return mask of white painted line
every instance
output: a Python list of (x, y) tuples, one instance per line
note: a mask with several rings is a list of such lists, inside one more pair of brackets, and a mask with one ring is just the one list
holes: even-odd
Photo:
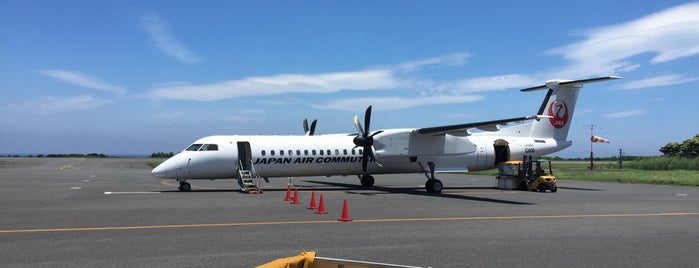
[(675, 194), (678, 196), (687, 196), (687, 194)]
[(71, 190), (78, 190), (82, 189), (82, 187), (70, 187)]
[(124, 194), (161, 194), (161, 192), (104, 192), (105, 195), (109, 195)]

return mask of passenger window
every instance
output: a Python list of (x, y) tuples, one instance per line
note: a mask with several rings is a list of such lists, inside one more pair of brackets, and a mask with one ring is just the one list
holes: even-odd
[(280, 156), (284, 156), (284, 150), (280, 150), (279, 152)]
[(296, 150), (296, 155), (299, 156), (301, 155), (301, 151), (300, 150)]
[(309, 153), (308, 150), (304, 150), (304, 155), (307, 156), (308, 156)]
[(273, 150), (270, 151), (270, 156), (275, 156), (275, 151)]
[(264, 150), (262, 150), (261, 153), (262, 156), (266, 156), (266, 151)]
[(356, 153), (355, 149), (352, 149), (351, 152), (352, 155), (355, 155)]
[(361, 149), (358, 150), (359, 155), (363, 155), (363, 150)]
[(339, 149), (335, 149), (335, 155), (339, 155), (340, 153), (339, 154)]
[(322, 150), (319, 151), (320, 155), (324, 155), (324, 151)]
[(293, 155), (293, 151), (292, 150), (288, 150), (288, 155), (291, 156)]
[(316, 150), (314, 150), (316, 149), (312, 150), (312, 155), (315, 156), (316, 154)]
[(328, 149), (327, 151), (327, 155), (330, 156), (331, 154), (331, 150)]

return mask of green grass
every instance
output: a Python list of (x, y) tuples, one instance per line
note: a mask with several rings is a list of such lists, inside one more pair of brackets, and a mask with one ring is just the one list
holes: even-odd
[(153, 162), (148, 162), (147, 165), (153, 168), (157, 167), (157, 166), (163, 162), (165, 161), (151, 161)]
[[(559, 179), (614, 182), (625, 183), (659, 184), (668, 185), (695, 186), (699, 186), (699, 172), (694, 170), (643, 170), (626, 168), (618, 169), (618, 164), (614, 163), (599, 163), (595, 164), (595, 170), (589, 170), (589, 162), (557, 162), (553, 162), (553, 171), (555, 176)], [(497, 169), (493, 169), (485, 171), (471, 172), (476, 174), (497, 176)], [(625, 161), (624, 166), (628, 165)]]

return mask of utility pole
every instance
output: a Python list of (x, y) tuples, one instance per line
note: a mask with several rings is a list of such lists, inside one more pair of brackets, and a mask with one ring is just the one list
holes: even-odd
[(595, 135), (593, 133), (594, 129), (600, 129), (602, 128), (597, 125), (591, 124), (589, 125), (583, 126), (583, 129), (589, 128), (590, 130), (590, 165), (589, 169), (592, 170), (594, 170), (593, 143), (592, 137)]
[(622, 169), (622, 158), (623, 154), (622, 153), (622, 149), (619, 149), (619, 169)]

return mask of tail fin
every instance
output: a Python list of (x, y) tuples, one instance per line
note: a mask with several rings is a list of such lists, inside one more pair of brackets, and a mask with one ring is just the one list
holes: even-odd
[(620, 77), (612, 76), (603, 77), (579, 80), (549, 80), (543, 85), (520, 90), (526, 92), (540, 90), (549, 88), (548, 92), (541, 105), (537, 115), (541, 115), (548, 116), (548, 119), (543, 119), (533, 122), (529, 134), (530, 137), (546, 138), (553, 138), (560, 141), (566, 141), (571, 123), (572, 116), (574, 111), (578, 96), (579, 90), (584, 84), (616, 79), (620, 79)]

